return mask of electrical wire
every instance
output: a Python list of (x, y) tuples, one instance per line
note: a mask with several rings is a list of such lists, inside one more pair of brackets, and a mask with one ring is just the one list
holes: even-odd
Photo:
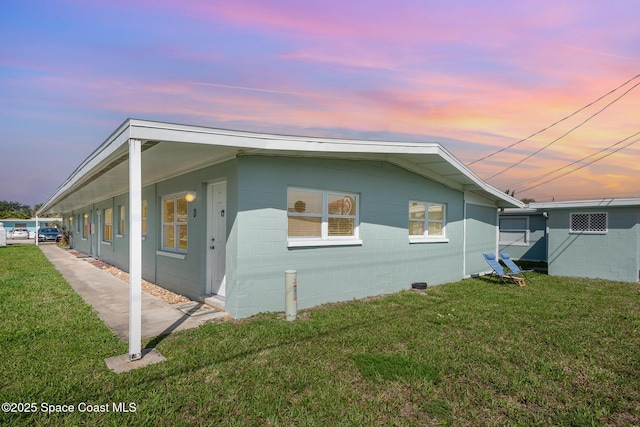
[(473, 161), (466, 165), (469, 166), (481, 161), (485, 160), (495, 155), (505, 151), (517, 145), (526, 141), (572, 117), (595, 104), (601, 100), (615, 92), (639, 77), (640, 77), (640, 74), (633, 77), (622, 84), (591, 102), (567, 116), (540, 130), (508, 146), (498, 150), (483, 157)]
[(637, 83), (619, 96), (592, 115), (560, 136), (539, 149), (520, 160), (488, 178), (486, 179), (489, 180), (496, 177), (529, 159), (552, 145), (572, 132), (580, 127), (593, 118), (601, 113), (612, 105), (626, 95), (632, 90), (639, 86), (640, 86), (640, 83)]
[(511, 184), (515, 192), (516, 191), (520, 191), (520, 189), (535, 182), (561, 171), (574, 165), (580, 163), (601, 153), (606, 152), (636, 136), (640, 135), (640, 131), (619, 141), (600, 150), (582, 158), (567, 164), (550, 172), (543, 174), (533, 178), (528, 178)]
[[(597, 162), (626, 148), (640, 141), (640, 138), (635, 140), (613, 151), (612, 151), (601, 157), (578, 167), (572, 170), (558, 176), (542, 182), (541, 183), (523, 188), (520, 190), (521, 192), (530, 190), (553, 181), (570, 174), (575, 172), (585, 167)], [(639, 132), (625, 139), (626, 140), (635, 136), (640, 135), (640, 132)]]

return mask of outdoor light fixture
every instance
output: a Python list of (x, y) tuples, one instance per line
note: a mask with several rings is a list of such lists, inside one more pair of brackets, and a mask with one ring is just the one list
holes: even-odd
[(196, 192), (192, 191), (190, 191), (186, 193), (185, 198), (187, 202), (193, 202), (196, 198)]

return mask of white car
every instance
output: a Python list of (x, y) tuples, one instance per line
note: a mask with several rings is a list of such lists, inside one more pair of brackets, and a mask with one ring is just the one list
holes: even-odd
[(21, 228), (17, 228), (12, 230), (11, 234), (11, 238), (14, 239), (28, 239), (29, 237), (29, 231), (26, 229)]

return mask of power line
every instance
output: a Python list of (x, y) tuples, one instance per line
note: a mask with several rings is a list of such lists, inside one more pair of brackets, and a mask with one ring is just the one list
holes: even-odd
[[(538, 176), (534, 178), (530, 178), (515, 182), (510, 185), (514, 186), (515, 184), (514, 191), (520, 191), (520, 188), (527, 187), (526, 182), (531, 184), (543, 178), (548, 177), (560, 171), (576, 164), (584, 161), (601, 153), (608, 151), (613, 148), (636, 136), (640, 135), (640, 131), (636, 133), (602, 149), (596, 152), (563, 166), (552, 171)], [(626, 148), (627, 146), (622, 148)]]
[[(520, 191), (527, 191), (548, 183), (575, 172), (585, 167), (597, 162), (626, 148), (640, 141), (640, 138), (635, 140), (613, 151), (612, 151), (601, 157), (578, 167), (561, 175), (558, 176), (529, 187), (522, 188)], [(640, 135), (640, 132), (639, 132), (625, 139), (626, 140), (635, 136)]]
[(485, 160), (495, 155), (505, 151), (519, 144), (528, 140), (566, 120), (570, 118), (593, 105), (626, 85), (640, 76), (640, 73), (622, 84), (593, 101), (565, 117), (542, 129), (508, 146), (498, 150), (490, 154), (478, 159), (471, 162), (466, 165), (469, 166), (481, 161)]
[(575, 130), (583, 125), (594, 117), (598, 115), (608, 108), (623, 97), (625, 96), (632, 90), (638, 86), (640, 86), (640, 83), (636, 83), (636, 84), (592, 115), (586, 119), (546, 145), (520, 160), (488, 178), (486, 179), (489, 180), (515, 167), (549, 147), (559, 140), (563, 138)]

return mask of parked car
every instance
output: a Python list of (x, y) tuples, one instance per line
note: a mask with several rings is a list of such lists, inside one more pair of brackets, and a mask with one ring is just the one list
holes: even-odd
[(52, 227), (41, 228), (38, 232), (38, 239), (40, 242), (51, 241), (60, 241), (62, 236), (58, 228)]
[(27, 229), (21, 228), (14, 228), (11, 233), (11, 238), (14, 239), (28, 239), (29, 237), (29, 232)]

